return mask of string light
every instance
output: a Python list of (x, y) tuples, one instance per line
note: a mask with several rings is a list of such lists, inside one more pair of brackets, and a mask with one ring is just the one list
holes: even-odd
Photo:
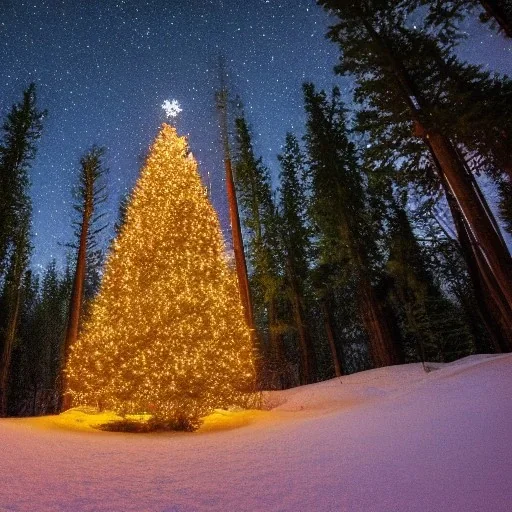
[(220, 226), (216, 213), (205, 194), (197, 169), (197, 163), (188, 151), (186, 139), (178, 136), (174, 128), (164, 123), (157, 137), (133, 193), (124, 225), (108, 257), (100, 291), (92, 306), (91, 314), (71, 352), (66, 370), (69, 392), (75, 405), (87, 405), (112, 410), (119, 414), (149, 414), (162, 419), (196, 419), (218, 408), (246, 407), (251, 405), (255, 378), (254, 351), (249, 330), (245, 322), (234, 273), (227, 263)]

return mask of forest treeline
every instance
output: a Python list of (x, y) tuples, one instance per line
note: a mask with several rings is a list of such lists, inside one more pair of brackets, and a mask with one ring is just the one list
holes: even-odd
[[(458, 28), (464, 17), (477, 15), (505, 38), (511, 36), (512, 6), (510, 2), (402, 0), (397, 2), (318, 0), (331, 17), (328, 38), (340, 48), (335, 73), (351, 79), (351, 95), (335, 87), (327, 92), (310, 83), (303, 84), (305, 124), (303, 134), (284, 133), (276, 188), (270, 170), (256, 153), (250, 122), (240, 108), (229, 111), (229, 90), (223, 81), (217, 95), (224, 155), (234, 254), (243, 305), (259, 352), (258, 368), (261, 388), (285, 388), (371, 368), (406, 362), (449, 361), (477, 352), (506, 352), (512, 349), (512, 261), (503, 233), (512, 231), (512, 80), (459, 60), (455, 51), (464, 34)], [(93, 147), (81, 157), (76, 194), (76, 238), (66, 270), (60, 272), (52, 261), (40, 276), (31, 270), (31, 212), (29, 172), (46, 113), (37, 109), (35, 85), (29, 86), (5, 118), (0, 146), (0, 414), (29, 415), (56, 412), (62, 408), (62, 365), (99, 286), (104, 252), (97, 239), (103, 228), (105, 192), (102, 148)], [(499, 218), (487, 200), (497, 191)], [(128, 198), (122, 201), (116, 232), (120, 229)], [(479, 177), (484, 175), (489, 185), (481, 189)]]

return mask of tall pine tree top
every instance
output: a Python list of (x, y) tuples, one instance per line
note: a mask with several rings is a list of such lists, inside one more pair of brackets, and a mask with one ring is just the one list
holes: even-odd
[(193, 421), (215, 409), (246, 405), (254, 379), (253, 349), (249, 330), (245, 322), (233, 271), (228, 267), (218, 218), (204, 191), (194, 158), (189, 154), (185, 138), (178, 137), (174, 128), (164, 124), (153, 145), (126, 212), (126, 220), (108, 258), (100, 292), (92, 307), (91, 316), (72, 351), (67, 369), (69, 389), (75, 404), (97, 405), (123, 413), (150, 413), (159, 419)]

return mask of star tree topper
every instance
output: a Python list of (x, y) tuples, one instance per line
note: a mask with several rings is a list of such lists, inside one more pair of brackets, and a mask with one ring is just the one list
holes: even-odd
[(176, 99), (172, 99), (174, 100), (165, 100), (161, 107), (165, 111), (166, 117), (170, 120), (172, 120), (176, 118), (181, 111), (182, 113), (182, 109), (179, 103)]

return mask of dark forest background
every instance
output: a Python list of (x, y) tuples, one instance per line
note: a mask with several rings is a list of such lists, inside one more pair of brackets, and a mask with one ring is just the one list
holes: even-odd
[[(346, 98), (339, 89), (320, 90), (312, 83), (303, 84), (305, 125), (302, 139), (291, 133), (275, 134), (283, 139), (278, 187), (273, 187), (269, 169), (255, 152), (252, 127), (239, 98), (232, 97), (221, 65), (217, 103), (227, 175), (234, 185), (228, 202), (241, 219), (243, 246), (232, 240), (239, 280), (244, 280), (239, 258), (244, 258), (248, 288), (244, 301), (260, 356), (258, 362), (260, 388), (277, 390), (385, 365), (414, 362), (446, 362), (474, 353), (507, 352), (512, 348), (512, 259), (503, 235), (512, 233), (512, 80), (459, 60), (455, 50), (464, 36), (457, 27), (466, 16), (477, 16), (502, 38), (512, 37), (512, 2), (402, 0), (397, 2), (318, 0), (333, 20), (327, 37), (340, 48), (334, 72), (353, 80), (353, 94)], [(76, 238), (70, 242), (68, 264), (62, 272), (52, 261), (43, 273), (32, 272), (30, 172), (47, 113), (38, 106), (35, 85), (29, 85), (4, 119), (0, 142), (0, 415), (39, 415), (61, 410), (62, 372), (68, 352), (101, 282), (102, 267), (108, 250), (100, 243), (106, 210), (104, 148), (93, 147), (81, 157), (74, 193)], [(120, 231), (129, 196), (121, 201), (115, 231)]]

